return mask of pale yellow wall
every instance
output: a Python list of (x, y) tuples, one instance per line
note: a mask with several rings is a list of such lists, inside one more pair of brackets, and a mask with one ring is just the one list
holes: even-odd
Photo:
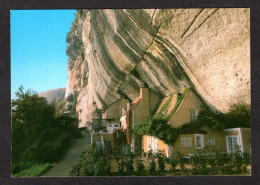
[(140, 102), (134, 107), (133, 112), (134, 110), (134, 120), (135, 126), (141, 124), (142, 122), (142, 107), (140, 103)]
[(158, 149), (159, 150), (164, 151), (165, 154), (168, 158), (167, 153), (167, 144), (165, 144), (162, 140), (158, 139), (157, 141), (158, 147), (157, 145)]
[(204, 136), (204, 142), (206, 146), (207, 142), (207, 138), (208, 139), (214, 138), (217, 146), (220, 148), (221, 152), (227, 152), (226, 143), (225, 133), (224, 133), (223, 129), (219, 130), (209, 128), (206, 126), (205, 125), (202, 129), (208, 132)]
[[(166, 144), (162, 141), (159, 139), (157, 139), (157, 149), (163, 151), (164, 151), (165, 154), (168, 158), (167, 153), (167, 144)], [(148, 152), (147, 147), (147, 135), (144, 135), (143, 138), (143, 151), (147, 153)], [(151, 145), (153, 145), (152, 142)]]
[[(185, 155), (183, 156), (188, 157), (189, 153), (193, 153), (195, 151), (206, 152), (205, 147), (207, 144), (207, 139), (211, 139), (214, 138), (216, 143), (215, 147), (216, 146), (219, 147), (220, 151), (223, 152), (227, 152), (226, 144), (226, 140), (225, 133), (224, 134), (223, 130), (217, 130), (209, 128), (206, 126), (205, 126), (200, 129), (207, 131), (207, 134), (204, 134), (204, 147), (202, 148), (195, 148), (195, 134), (184, 134), (180, 135), (176, 141), (174, 146), (171, 147), (171, 153), (173, 154), (176, 150), (180, 151)], [(181, 147), (181, 138), (182, 136), (186, 137), (191, 137), (192, 141), (192, 147)]]
[(153, 111), (158, 103), (160, 102), (160, 100), (159, 96), (154, 93), (151, 91), (149, 92), (150, 96), (149, 102), (150, 104), (150, 111)]
[(104, 142), (111, 142), (112, 136), (112, 134), (93, 134), (92, 140), (93, 138), (93, 143), (95, 143), (97, 141), (101, 141), (101, 135), (103, 135)]
[(147, 119), (150, 115), (150, 97), (149, 88), (140, 88), (140, 95), (141, 99), (139, 103), (138, 103), (141, 108), (141, 121), (142, 123), (146, 121), (147, 121)]
[[(150, 96), (149, 89), (147, 88), (141, 88), (140, 91), (140, 95), (141, 99), (140, 100), (134, 108), (133, 110), (134, 112), (134, 120), (135, 126), (140, 124), (146, 122), (148, 117), (150, 117)], [(154, 97), (153, 94), (152, 97)]]
[(147, 135), (143, 135), (143, 141), (142, 139), (143, 145), (142, 144), (143, 147), (143, 151), (147, 153), (148, 152), (147, 147)]
[[(177, 110), (173, 116), (169, 119), (168, 123), (172, 125), (174, 127), (178, 127), (185, 123), (191, 122), (190, 121), (189, 109), (194, 109), (200, 111), (203, 105), (195, 94), (190, 90), (186, 93), (186, 94), (182, 102)], [(195, 150), (195, 134), (187, 134), (183, 135), (180, 135), (173, 146), (171, 146), (171, 151), (172, 155), (176, 150), (182, 151), (181, 152), (187, 157), (189, 153), (193, 153)], [(205, 146), (207, 143), (207, 139), (215, 138), (216, 143), (220, 148), (221, 152), (227, 152), (226, 145), (226, 134), (228, 134), (223, 131), (224, 128), (221, 129), (221, 131), (209, 128), (205, 126), (200, 129), (207, 131), (207, 134), (204, 135), (204, 147), (200, 149), (196, 149), (201, 151), (201, 152), (205, 151)], [(192, 147), (181, 147), (181, 136), (190, 136), (192, 140)], [(161, 150), (165, 150), (167, 154), (167, 145), (160, 140), (158, 140), (158, 149)], [(147, 138), (145, 135), (143, 138), (144, 150), (147, 151)]]
[[(188, 157), (189, 153), (192, 153), (198, 150), (202, 152), (205, 152), (205, 147), (207, 144), (207, 139), (213, 139), (214, 137), (216, 144), (216, 146), (218, 146), (221, 152), (227, 152), (226, 143), (226, 133), (221, 130), (217, 130), (209, 128), (206, 126), (205, 126), (200, 129), (207, 131), (207, 134), (204, 134), (204, 147), (200, 149), (196, 149), (195, 146), (195, 134), (183, 134), (179, 136), (174, 145), (174, 146), (169, 147), (171, 148), (171, 154), (175, 154), (173, 153), (178, 150), (179, 151), (183, 153), (185, 157)], [(192, 141), (192, 147), (181, 147), (181, 137), (191, 137)], [(157, 144), (158, 150), (165, 151), (166, 156), (168, 157), (167, 154), (167, 144), (166, 144), (162, 141), (158, 139)], [(147, 135), (144, 135), (143, 138), (143, 148), (144, 152), (148, 152), (147, 149)]]
[(203, 105), (195, 94), (190, 90), (189, 89), (185, 96), (182, 102), (177, 110), (174, 114), (169, 120), (168, 123), (174, 127), (178, 127), (185, 123), (186, 123), (190, 122), (189, 109), (201, 110), (201, 109)]
[(122, 98), (121, 98), (106, 108), (105, 114), (105, 118), (113, 118), (115, 123), (120, 123), (120, 120), (119, 122), (121, 115), (122, 117), (122, 109), (125, 108), (125, 110), (128, 102), (129, 104), (129, 100)]
[(247, 129), (243, 129), (242, 127), (241, 131), (243, 143), (244, 149), (244, 153), (251, 153), (250, 149), (251, 147), (251, 130)]

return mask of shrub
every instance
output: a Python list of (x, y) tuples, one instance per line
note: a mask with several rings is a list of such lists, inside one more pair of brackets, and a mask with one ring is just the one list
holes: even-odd
[(179, 151), (175, 151), (175, 157), (181, 169), (182, 173), (187, 174), (189, 174), (188, 170), (186, 169), (185, 164), (184, 155)]
[(149, 150), (148, 154), (149, 166), (149, 173), (150, 171), (153, 175), (156, 171), (156, 169), (155, 156), (152, 151), (153, 150)]
[(164, 172), (165, 170), (166, 157), (164, 153), (165, 152), (163, 152), (159, 150), (156, 154), (156, 158), (158, 159), (157, 162), (158, 162), (158, 166), (161, 172)]
[(133, 168), (134, 159), (133, 161), (134, 157), (134, 154), (133, 153), (129, 151), (127, 156), (126, 159), (125, 165), (127, 174), (129, 175), (130, 174), (134, 171), (134, 166)]
[(74, 165), (71, 171), (71, 175), (76, 176), (100, 176), (109, 175), (110, 173), (110, 169), (111, 167), (109, 161), (109, 157), (106, 155), (100, 153), (95, 149), (91, 147), (88, 147), (81, 155), (80, 159), (79, 160), (76, 165)]
[(235, 168), (236, 172), (237, 173), (241, 173), (241, 168), (243, 164), (243, 159), (242, 152), (241, 152), (239, 147), (237, 144), (235, 147), (234, 154), (233, 152), (231, 156), (230, 165), (233, 167), (231, 168)]
[(136, 168), (138, 172), (143, 172), (145, 168), (144, 164), (143, 164), (141, 159), (139, 157), (138, 159), (137, 157), (136, 161), (135, 165), (136, 163)]
[(193, 175), (208, 175), (209, 173), (209, 169), (206, 167), (207, 165), (206, 161), (202, 154), (199, 152), (195, 152), (193, 156), (192, 157), (192, 169), (191, 171)]
[(123, 173), (124, 171), (125, 162), (123, 154), (121, 149), (117, 148), (118, 149), (115, 149), (113, 153), (113, 157), (116, 159), (118, 172)]
[(71, 94), (67, 97), (66, 101), (71, 102), (73, 102), (74, 96), (73, 98), (73, 94)]
[(205, 148), (207, 153), (212, 154), (212, 155), (207, 161), (207, 162), (210, 167), (210, 172), (212, 175), (216, 175), (220, 173), (219, 172), (224, 168), (224, 161), (222, 157), (221, 159), (221, 153), (219, 148), (216, 144), (215, 146), (206, 146), (206, 148)]
[(172, 173), (176, 173), (176, 168), (178, 164), (178, 162), (176, 158), (175, 157), (171, 157), (170, 159), (169, 157), (169, 161), (168, 159), (170, 166), (171, 164), (171, 169), (170, 169)]

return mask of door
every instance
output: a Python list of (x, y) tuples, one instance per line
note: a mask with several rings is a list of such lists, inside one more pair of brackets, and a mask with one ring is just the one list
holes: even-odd
[(238, 140), (238, 136), (234, 135), (232, 136), (226, 136), (227, 151), (229, 153), (233, 153), (235, 150), (235, 146), (239, 145)]

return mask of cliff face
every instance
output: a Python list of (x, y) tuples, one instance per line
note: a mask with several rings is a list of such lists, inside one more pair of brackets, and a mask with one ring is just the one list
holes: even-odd
[(250, 103), (250, 16), (249, 9), (174, 9), (154, 10), (79, 10), (67, 38), (67, 53), (69, 57), (68, 66), (68, 82), (66, 90), (66, 98), (71, 93), (78, 91), (77, 104), (76, 110), (79, 111), (80, 126), (85, 126), (86, 123), (91, 122), (95, 108), (104, 108), (117, 100), (122, 96), (132, 100), (138, 96), (140, 84), (143, 80), (154, 94), (155, 93), (162, 98), (172, 93), (180, 92), (186, 87), (192, 86), (207, 104), (213, 109), (225, 112), (231, 104), (243, 102)]

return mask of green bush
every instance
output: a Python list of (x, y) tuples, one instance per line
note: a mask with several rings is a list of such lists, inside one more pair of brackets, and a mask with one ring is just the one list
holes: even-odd
[(216, 146), (207, 146), (205, 147), (206, 151), (206, 153), (212, 154), (211, 155), (211, 157), (207, 159), (207, 162), (209, 166), (210, 170), (210, 174), (212, 175), (216, 175), (220, 173), (220, 172), (224, 167), (224, 159), (222, 158), (221, 151), (218, 145), (214, 145)]
[(235, 147), (234, 153), (231, 154), (230, 166), (231, 164), (232, 168), (235, 168), (236, 172), (237, 173), (241, 173), (241, 168), (243, 164), (243, 159), (242, 152), (241, 152), (239, 147), (237, 144)]
[(179, 166), (180, 166), (181, 170), (182, 173), (188, 175), (189, 174), (188, 170), (185, 166), (185, 164), (184, 155), (179, 151), (175, 151), (175, 154), (174, 155), (177, 161)]
[(43, 164), (34, 164), (30, 167), (26, 169), (21, 171), (21, 172), (14, 174), (13, 173), (13, 177), (35, 177), (40, 176), (50, 168), (51, 168), (51, 167), (50, 163), (45, 163)]
[(124, 156), (122, 150), (123, 149), (117, 148), (113, 151), (113, 157), (116, 159), (118, 172), (121, 172), (119, 173), (123, 174), (125, 165), (125, 161)]
[(134, 157), (135, 157), (133, 153), (130, 151), (129, 151), (126, 157), (125, 168), (126, 166), (126, 171), (128, 175), (132, 174), (132, 173), (134, 170), (133, 163), (134, 165)]
[(191, 159), (192, 159), (192, 168), (191, 173), (194, 175), (209, 175), (210, 171), (210, 170), (211, 169), (207, 168), (207, 165), (206, 160), (202, 154), (198, 151), (199, 152), (195, 152)]
[(176, 169), (176, 168), (178, 164), (178, 162), (176, 158), (174, 157), (172, 157), (168, 159), (168, 163), (171, 165), (171, 169), (170, 169), (172, 173), (174, 173), (175, 174), (177, 170)]
[(109, 162), (109, 158), (107, 155), (103, 155), (94, 148), (90, 147), (88, 147), (82, 154), (79, 160), (76, 165), (74, 165), (71, 171), (71, 175), (74, 176), (102, 176), (109, 175), (110, 173), (110, 169), (111, 167)]
[(148, 154), (149, 166), (149, 171), (152, 175), (153, 174), (156, 172), (156, 167), (155, 156), (152, 151), (153, 150), (149, 150)]
[(165, 152), (163, 152), (159, 150), (156, 154), (157, 162), (158, 162), (158, 166), (161, 172), (164, 172), (165, 170), (166, 157), (164, 153)]
[(136, 168), (139, 173), (140, 173), (144, 172), (145, 168), (145, 167), (141, 159), (139, 157), (138, 159), (137, 157), (136, 161), (135, 165), (136, 163)]

